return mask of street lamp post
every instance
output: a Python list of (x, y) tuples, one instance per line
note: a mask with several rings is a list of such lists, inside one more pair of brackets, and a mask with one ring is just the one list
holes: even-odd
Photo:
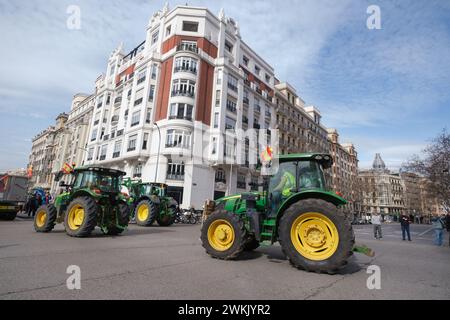
[(154, 124), (157, 128), (158, 130), (159, 140), (158, 144), (157, 159), (156, 167), (155, 176), (154, 182), (156, 183), (157, 182), (157, 178), (159, 162), (160, 149), (161, 135), (160, 129), (157, 123), (155, 122)]

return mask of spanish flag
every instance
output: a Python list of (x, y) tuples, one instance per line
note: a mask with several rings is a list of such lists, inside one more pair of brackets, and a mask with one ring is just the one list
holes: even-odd
[(69, 164), (66, 162), (63, 167), (62, 170), (64, 173), (69, 174), (73, 171), (73, 167)]
[(273, 149), (269, 146), (267, 146), (263, 152), (261, 154), (261, 158), (263, 162), (267, 162), (271, 160), (272, 160)]

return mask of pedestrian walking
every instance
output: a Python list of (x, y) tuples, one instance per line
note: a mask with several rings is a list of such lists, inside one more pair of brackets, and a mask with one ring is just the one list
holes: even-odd
[(402, 233), (402, 240), (406, 241), (405, 240), (405, 235), (406, 233), (408, 237), (408, 241), (411, 241), (410, 232), (410, 227), (409, 229), (410, 223), (410, 219), (408, 215), (404, 214), (403, 213), (400, 217), (400, 221)]
[(33, 194), (30, 199), (30, 213), (32, 217), (34, 217), (37, 209), (37, 203), (36, 194)]
[(445, 226), (444, 216), (439, 216), (439, 214), (435, 213), (434, 212), (432, 219), (431, 218), (433, 228), (435, 233), (434, 242), (434, 244), (438, 246), (442, 246), (443, 244), (443, 233)]
[(446, 229), (449, 234), (449, 248), (450, 246), (450, 212), (448, 212), (446, 216), (445, 221)]
[(381, 222), (381, 218), (380, 214), (376, 213), (375, 212), (372, 216), (372, 223), (374, 231), (374, 237), (379, 240), (380, 239), (382, 238)]

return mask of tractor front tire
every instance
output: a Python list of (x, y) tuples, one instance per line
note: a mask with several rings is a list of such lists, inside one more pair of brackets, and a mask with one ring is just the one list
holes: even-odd
[(55, 206), (51, 204), (47, 204), (49, 205), (44, 205), (39, 207), (36, 212), (34, 219), (34, 228), (36, 232), (42, 232), (46, 233), (51, 231), (54, 227), (57, 216), (57, 211)]
[(156, 219), (158, 224), (161, 226), (168, 226), (172, 225), (175, 221), (176, 216), (175, 209), (174, 207), (169, 207), (169, 214), (163, 215), (164, 216), (160, 216)]
[(226, 260), (235, 259), (244, 249), (247, 237), (247, 233), (243, 222), (237, 214), (221, 209), (215, 211), (210, 215), (208, 217), (204, 223), (201, 230), (201, 238), (202, 244), (208, 254), (215, 258)]
[(97, 223), (97, 216), (98, 208), (97, 204), (93, 198), (86, 196), (82, 196), (74, 199), (69, 205), (66, 212), (64, 222), (66, 232), (69, 236), (76, 237), (86, 237), (90, 235), (94, 229)]
[(150, 200), (142, 200), (136, 205), (135, 212), (135, 218), (137, 225), (142, 226), (151, 226), (154, 222), (157, 216), (157, 206)]
[(331, 203), (318, 199), (305, 199), (293, 204), (285, 211), (280, 220), (278, 231), (279, 241), (283, 251), (289, 260), (291, 264), (297, 268), (313, 272), (334, 274), (342, 267), (346, 265), (351, 254), (354, 244), (354, 233), (351, 225), (342, 213), (340, 213), (337, 207)]
[(109, 228), (108, 229), (106, 233), (108, 235), (116, 235), (120, 234), (125, 230), (128, 225), (129, 220), (130, 216), (130, 209), (128, 205), (124, 203), (119, 203), (118, 206), (118, 215), (117, 219), (118, 225), (113, 226)]

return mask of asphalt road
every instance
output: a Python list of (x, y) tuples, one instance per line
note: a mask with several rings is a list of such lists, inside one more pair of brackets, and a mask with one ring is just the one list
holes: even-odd
[[(68, 237), (60, 224), (50, 234), (40, 234), (33, 232), (32, 221), (19, 218), (12, 222), (0, 221), (0, 299), (201, 299), (407, 299), (450, 299), (450, 248), (432, 246), (432, 232), (425, 232), (430, 226), (411, 226), (413, 242), (402, 241), (397, 224), (383, 226), (384, 236), (382, 240), (373, 240), (372, 226), (355, 226), (356, 240), (374, 249), (377, 254), (372, 258), (359, 254), (353, 255), (348, 266), (336, 275), (308, 273), (291, 267), (278, 246), (260, 248), (253, 252), (246, 253), (237, 261), (222, 261), (210, 258), (204, 251), (199, 240), (200, 225), (176, 225), (164, 228), (156, 226), (147, 228), (132, 225), (123, 235), (115, 237), (103, 236), (98, 229), (92, 237), (80, 239)], [(68, 265), (78, 265), (81, 271), (81, 290), (69, 290), (65, 282), (69, 276), (66, 272)], [(369, 265), (379, 265), (381, 273), (381, 289), (368, 289), (366, 283), (370, 275), (366, 272)]]

